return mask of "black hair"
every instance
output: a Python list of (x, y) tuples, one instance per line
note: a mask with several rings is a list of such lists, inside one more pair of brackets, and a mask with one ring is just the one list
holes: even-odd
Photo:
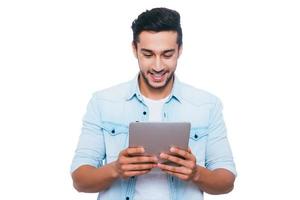
[(139, 41), (139, 34), (143, 31), (152, 31), (156, 32), (165, 31), (176, 31), (177, 33), (177, 43), (179, 47), (182, 45), (182, 31), (180, 23), (180, 15), (177, 11), (166, 8), (154, 8), (150, 10), (147, 10), (139, 15), (138, 18), (133, 21), (131, 26), (133, 33), (133, 42), (135, 46), (136, 46)]

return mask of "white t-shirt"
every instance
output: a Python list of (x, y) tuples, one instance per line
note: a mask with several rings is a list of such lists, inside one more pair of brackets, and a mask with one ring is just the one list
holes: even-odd
[[(154, 170), (156, 171), (151, 170), (148, 174), (138, 176), (135, 189), (135, 193), (134, 200), (169, 200), (170, 198), (169, 187), (166, 174), (163, 172), (159, 170)], [(157, 122), (162, 121), (162, 109), (164, 104), (168, 98), (168, 97), (158, 100), (154, 100), (147, 98), (143, 96), (145, 103), (148, 107), (149, 111), (149, 121), (155, 121)]]

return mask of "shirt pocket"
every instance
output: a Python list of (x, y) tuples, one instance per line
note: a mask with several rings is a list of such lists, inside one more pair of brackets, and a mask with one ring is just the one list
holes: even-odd
[(129, 130), (127, 125), (110, 122), (106, 121), (108, 122), (102, 122), (100, 126), (101, 126), (105, 140), (105, 146), (106, 162), (109, 163), (113, 161), (117, 160), (119, 153), (126, 148), (127, 148), (128, 144), (128, 132)]
[(208, 132), (207, 127), (192, 127), (190, 132), (189, 147), (191, 148), (192, 152), (196, 158), (197, 164), (203, 166), (205, 165), (205, 153), (206, 149)]

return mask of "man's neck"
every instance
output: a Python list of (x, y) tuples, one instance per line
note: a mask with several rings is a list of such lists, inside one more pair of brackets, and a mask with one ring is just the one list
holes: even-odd
[(172, 78), (164, 87), (160, 88), (154, 88), (149, 86), (145, 81), (146, 80), (141, 80), (143, 79), (140, 74), (138, 80), (139, 84), (140, 92), (146, 97), (150, 99), (157, 100), (162, 99), (170, 95), (170, 93), (171, 93), (174, 81), (174, 75)]

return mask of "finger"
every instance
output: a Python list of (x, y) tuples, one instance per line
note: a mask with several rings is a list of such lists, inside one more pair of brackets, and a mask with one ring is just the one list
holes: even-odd
[(124, 176), (127, 177), (137, 176), (145, 174), (150, 172), (150, 170), (144, 170), (142, 171), (128, 171), (124, 172)]
[(169, 171), (175, 173), (179, 173), (184, 175), (188, 175), (192, 173), (192, 170), (188, 168), (184, 167), (179, 167), (168, 165), (163, 164), (159, 163), (158, 164), (157, 166), (161, 169), (165, 171)]
[(122, 165), (121, 168), (123, 171), (137, 171), (150, 170), (155, 167), (157, 167), (157, 164), (129, 164), (127, 165)]
[(157, 163), (158, 161), (157, 157), (155, 156), (134, 156), (132, 157), (126, 157), (125, 159), (128, 164), (141, 163)]
[(166, 153), (162, 153), (161, 152), (160, 157), (166, 160), (168, 160), (180, 165), (183, 166), (189, 167), (189, 161), (183, 159), (176, 156), (171, 155)]
[(195, 158), (191, 152), (189, 152), (190, 148), (189, 150), (185, 150), (175, 147), (171, 147), (170, 150), (171, 152), (177, 154), (181, 156), (187, 160), (193, 160), (194, 162)]
[(126, 156), (130, 156), (138, 154), (141, 154), (145, 152), (144, 148), (142, 147), (131, 147), (127, 148), (122, 151), (121, 151), (120, 155)]
[(173, 176), (175, 176), (181, 179), (187, 181), (185, 180), (189, 180), (189, 176), (187, 175), (174, 172), (165, 170), (163, 170), (164, 172)]

